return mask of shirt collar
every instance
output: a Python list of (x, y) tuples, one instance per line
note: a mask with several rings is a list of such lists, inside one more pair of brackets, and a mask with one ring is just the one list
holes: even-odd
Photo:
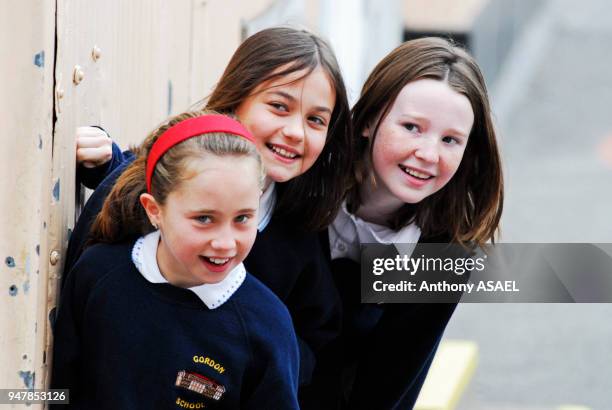
[[(246, 270), (241, 262), (220, 282), (212, 284), (205, 284), (189, 288), (188, 289), (196, 294), (209, 309), (214, 309), (220, 306), (228, 300), (236, 291), (245, 279), (246, 275)], [(158, 230), (138, 239), (135, 244), (132, 251), (132, 259), (136, 267), (145, 279), (151, 283), (169, 283), (162, 274), (159, 269), (156, 258), (158, 245), (160, 238), (160, 231)]]
[(413, 250), (421, 235), (421, 230), (414, 222), (398, 230), (394, 230), (388, 227), (364, 221), (360, 218), (348, 212), (344, 203), (334, 221), (330, 226), (329, 233), (331, 256), (332, 259), (347, 257), (355, 261), (359, 262), (360, 258), (360, 248), (361, 244), (371, 243), (384, 244), (394, 244), (397, 249), (401, 254), (411, 255)]
[(258, 231), (260, 232), (264, 230), (270, 221), (275, 207), (276, 199), (276, 195), (275, 182), (272, 182), (263, 193), (260, 200), (260, 208), (258, 226)]

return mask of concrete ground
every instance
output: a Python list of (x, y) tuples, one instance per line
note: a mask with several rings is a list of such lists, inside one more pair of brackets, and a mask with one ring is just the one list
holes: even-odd
[[(612, 242), (612, 2), (605, 0), (552, 0), (534, 16), (512, 50), (497, 83), (490, 85), (493, 107), (500, 132), (506, 184), (502, 242)], [(480, 361), (473, 379), (462, 398), (458, 408), (468, 410), (546, 410), (565, 404), (579, 404), (595, 409), (612, 409), (612, 304), (464, 304), (459, 306), (446, 332), (446, 338), (475, 340), (480, 347)]]

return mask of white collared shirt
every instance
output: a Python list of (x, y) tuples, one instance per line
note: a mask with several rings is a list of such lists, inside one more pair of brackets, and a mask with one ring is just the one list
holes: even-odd
[(362, 244), (374, 243), (383, 244), (394, 244), (401, 255), (411, 255), (421, 235), (421, 230), (416, 224), (412, 223), (396, 231), (384, 226), (364, 221), (360, 218), (348, 212), (344, 202), (335, 219), (329, 227), (329, 235), (331, 258), (336, 259), (346, 257), (356, 262), (360, 262), (360, 248)]
[[(214, 309), (220, 306), (224, 303), (233, 295), (243, 282), (246, 276), (246, 270), (243, 264), (241, 263), (230, 271), (228, 275), (220, 282), (212, 284), (205, 284), (189, 288), (188, 289), (195, 293), (209, 309)], [(135, 265), (144, 278), (151, 283), (168, 283), (167, 279), (164, 277), (159, 269), (156, 256), (160, 237), (160, 231), (158, 230), (138, 239), (135, 244), (132, 251), (132, 259)]]
[(263, 193), (260, 199), (260, 205), (258, 221), (258, 231), (260, 232), (264, 230), (270, 221), (275, 207), (276, 201), (276, 195), (275, 182), (272, 182)]

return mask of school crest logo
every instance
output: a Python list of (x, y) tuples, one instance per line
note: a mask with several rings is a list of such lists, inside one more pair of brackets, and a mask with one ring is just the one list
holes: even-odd
[(222, 397), (226, 390), (224, 386), (206, 377), (193, 372), (188, 372), (184, 370), (178, 372), (175, 384), (176, 386), (199, 394), (212, 400), (219, 401)]

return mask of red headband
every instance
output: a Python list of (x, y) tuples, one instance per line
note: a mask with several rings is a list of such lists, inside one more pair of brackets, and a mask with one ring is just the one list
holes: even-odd
[(154, 143), (148, 155), (146, 166), (146, 174), (147, 192), (151, 193), (151, 183), (153, 172), (157, 163), (161, 158), (170, 148), (187, 139), (209, 133), (219, 132), (231, 134), (242, 137), (252, 142), (255, 142), (253, 137), (244, 126), (237, 121), (224, 115), (214, 114), (209, 114), (185, 120), (171, 127), (162, 134)]

